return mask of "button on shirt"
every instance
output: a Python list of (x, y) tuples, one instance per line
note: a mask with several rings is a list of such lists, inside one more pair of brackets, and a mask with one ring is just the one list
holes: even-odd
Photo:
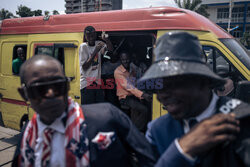
[(61, 116), (55, 120), (52, 124), (48, 126), (44, 124), (40, 121), (40, 119), (39, 115), (37, 115), (38, 135), (38, 137), (36, 141), (36, 144), (34, 152), (35, 152), (35, 165), (36, 167), (40, 167), (41, 165), (42, 154), (43, 148), (43, 132), (46, 128), (50, 128), (54, 130), (54, 131), (51, 143), (51, 151), (50, 162), (50, 166), (57, 167), (64, 167), (65, 165), (65, 126), (63, 125), (62, 118), (66, 117), (66, 113), (63, 113), (62, 116)]
[[(219, 98), (215, 93), (213, 93), (211, 102), (210, 103), (208, 107), (198, 116), (194, 118), (191, 118), (187, 120), (183, 120), (184, 133), (186, 134), (187, 133), (190, 131), (189, 123), (188, 123), (190, 119), (195, 119), (198, 121), (196, 122), (201, 122), (203, 120), (212, 116), (216, 111), (216, 104)], [(188, 159), (190, 161), (195, 161), (195, 159), (187, 154), (185, 154), (179, 144), (178, 140), (176, 138), (175, 143), (177, 148), (179, 152), (183, 154), (187, 160)]]

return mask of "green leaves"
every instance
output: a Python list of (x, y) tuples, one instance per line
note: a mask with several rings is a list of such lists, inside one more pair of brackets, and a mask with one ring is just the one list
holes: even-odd
[(12, 13), (7, 10), (6, 11), (3, 7), (0, 11), (0, 20), (8, 19), (9, 18), (13, 18), (14, 16)]
[(34, 15), (34, 12), (30, 10), (32, 9), (22, 5), (19, 6), (18, 7), (18, 11), (16, 11), (16, 14), (20, 16), (21, 17), (30, 17)]

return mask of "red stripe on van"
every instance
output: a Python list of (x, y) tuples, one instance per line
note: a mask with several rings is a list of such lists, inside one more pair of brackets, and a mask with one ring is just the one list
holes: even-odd
[(4, 102), (18, 105), (28, 106), (28, 104), (27, 103), (23, 101), (10, 99), (4, 98), (2, 98), (2, 102)]

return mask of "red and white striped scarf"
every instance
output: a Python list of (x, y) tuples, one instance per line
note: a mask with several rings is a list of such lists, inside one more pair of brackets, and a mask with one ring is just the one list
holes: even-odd
[[(85, 119), (81, 107), (69, 97), (68, 100), (68, 108), (66, 124), (65, 131), (65, 153), (66, 165), (64, 166), (71, 167), (85, 167), (89, 166), (89, 155), (88, 140), (86, 130), (86, 126)], [(37, 116), (34, 114), (33, 118), (28, 124), (24, 132), (21, 144), (21, 155), (19, 158), (19, 166), (31, 167), (35, 165), (35, 156), (34, 149), (36, 144), (36, 140), (38, 136)]]

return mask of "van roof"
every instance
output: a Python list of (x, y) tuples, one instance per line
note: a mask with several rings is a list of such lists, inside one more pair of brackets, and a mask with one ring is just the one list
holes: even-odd
[(227, 33), (222, 29), (218, 26), (210, 21), (206, 18), (196, 13), (191, 11), (178, 8), (170, 7), (155, 7), (153, 8), (134, 9), (126, 10), (120, 10), (100, 12), (84, 13), (61, 15), (53, 15), (46, 19), (46, 17), (44, 16), (23, 18), (7, 19), (2, 22), (2, 25), (0, 30), (0, 34), (24, 34), (47, 33), (77, 32), (83, 32), (84, 28), (90, 25), (94, 26), (97, 31), (123, 31), (146, 30), (157, 30), (161, 29), (176, 30), (192, 30), (211, 31), (216, 34), (218, 38), (232, 38), (232, 36)]

